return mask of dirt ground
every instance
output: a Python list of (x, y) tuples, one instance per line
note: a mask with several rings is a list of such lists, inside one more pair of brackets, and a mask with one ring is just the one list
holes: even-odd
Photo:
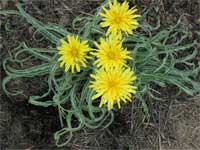
[[(200, 149), (200, 95), (189, 97), (183, 94), (175, 96), (174, 91), (175, 87), (169, 87), (161, 90), (162, 96), (162, 101), (153, 100), (150, 96), (148, 99), (148, 104), (150, 111), (151, 117), (146, 117), (141, 108), (135, 100), (131, 105), (126, 105), (120, 110), (115, 112), (115, 119), (112, 125), (108, 128), (104, 130), (97, 129), (93, 130), (86, 128), (74, 134), (73, 138), (69, 145), (63, 149), (143, 149), (169, 149), (184, 150), (191, 149)], [(54, 107), (44, 108), (38, 107), (28, 104), (27, 100), (30, 95), (42, 92), (47, 86), (41, 82), (46, 78), (44, 76), (30, 79), (20, 79), (9, 84), (9, 87), (18, 87), (26, 91), (25, 95), (13, 97), (5, 95), (1, 88), (0, 97), (0, 149), (57, 149), (54, 144), (53, 133), (60, 129), (57, 111)], [(96, 8), (101, 4), (102, 0), (31, 0), (25, 2), (26, 11), (39, 20), (46, 23), (48, 22), (60, 24), (70, 29), (72, 20), (78, 15), (89, 15), (94, 13)], [(130, 3), (137, 5), (138, 9), (141, 10), (146, 7), (150, 7), (156, 1), (159, 7), (157, 12), (161, 19), (161, 28), (169, 27), (170, 25), (174, 25), (182, 14), (185, 14), (184, 23), (189, 31), (193, 32), (200, 29), (200, 4), (199, 0), (134, 0)], [(40, 42), (34, 40), (33, 34), (34, 30), (24, 19), (17, 16), (6, 16), (0, 15), (0, 28), (1, 26), (0, 36), (1, 74), (0, 72), (1, 81), (5, 77), (5, 73), (2, 67), (2, 59), (11, 54), (13, 49), (17, 47), (19, 43), (25, 41), (31, 47), (47, 47), (50, 43), (44, 40)], [(0, 10), (15, 9), (15, 5), (18, 0), (0, 0)], [(5, 30), (5, 24), (10, 22), (10, 28), (15, 29), (12, 33)], [(197, 56), (199, 61), (200, 56)]]

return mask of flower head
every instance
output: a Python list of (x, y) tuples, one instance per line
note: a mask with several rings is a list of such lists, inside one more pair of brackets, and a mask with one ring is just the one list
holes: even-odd
[(129, 56), (130, 54), (131, 53), (122, 47), (122, 41), (118, 38), (120, 37), (114, 36), (110, 36), (106, 39), (101, 38), (100, 40), (100, 44), (99, 44), (95, 42), (95, 44), (97, 48), (96, 52), (92, 53), (97, 57), (97, 60), (93, 63), (99, 68), (108, 68), (106, 69), (113, 67), (121, 67), (126, 65), (126, 59), (131, 59), (133, 58)]
[(134, 13), (137, 11), (136, 7), (129, 9), (129, 5), (127, 1), (124, 1), (122, 4), (118, 2), (115, 0), (114, 1), (113, 3), (109, 0), (109, 8), (107, 9), (104, 7), (101, 8), (105, 11), (100, 13), (100, 16), (102, 16), (102, 20), (103, 20), (100, 24), (101, 27), (108, 27), (108, 29), (107, 34), (114, 33), (122, 34), (121, 33), (122, 31), (129, 34), (133, 34), (133, 32), (132, 30), (136, 29), (138, 26), (139, 25), (137, 20), (135, 19), (141, 16), (140, 15)]
[(90, 58), (87, 54), (91, 49), (88, 45), (86, 40), (84, 41), (80, 41), (78, 36), (70, 36), (70, 34), (67, 38), (68, 41), (67, 42), (63, 39), (60, 40), (61, 46), (60, 46), (56, 48), (60, 51), (58, 53), (61, 55), (58, 61), (61, 61), (60, 66), (61, 67), (65, 65), (65, 69), (66, 73), (71, 67), (72, 74), (76, 69), (79, 73), (81, 69), (80, 66), (86, 67), (86, 60)]
[(110, 110), (112, 109), (114, 104), (117, 103), (119, 108), (121, 108), (120, 102), (122, 101), (124, 102), (131, 101), (131, 95), (136, 93), (136, 91), (137, 87), (132, 85), (134, 80), (136, 80), (136, 76), (135, 76), (133, 71), (131, 71), (130, 67), (129, 69), (125, 69), (118, 67), (120, 68), (112, 68), (108, 70), (104, 69), (102, 69), (98, 70), (96, 74), (91, 74), (91, 77), (95, 79), (95, 81), (91, 81), (90, 89), (91, 88), (97, 93), (91, 98), (94, 99), (95, 99), (101, 96), (101, 98), (100, 107), (105, 104), (107, 103), (108, 105), (108, 110)]

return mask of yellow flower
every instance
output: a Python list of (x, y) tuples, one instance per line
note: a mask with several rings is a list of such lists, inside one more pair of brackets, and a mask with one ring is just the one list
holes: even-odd
[(119, 67), (126, 66), (126, 59), (131, 59), (133, 58), (129, 56), (130, 54), (131, 53), (122, 47), (122, 42), (119, 38), (118, 36), (110, 36), (106, 39), (100, 38), (100, 44), (99, 44), (95, 42), (95, 44), (97, 48), (96, 52), (92, 53), (94, 55), (98, 58), (97, 59), (94, 63), (98, 68), (108, 68), (106, 69), (113, 67)]
[(61, 67), (65, 65), (65, 69), (66, 73), (71, 67), (72, 74), (76, 69), (79, 73), (81, 69), (80, 66), (86, 67), (86, 62), (90, 57), (86, 54), (92, 49), (88, 46), (88, 42), (86, 40), (82, 41), (80, 41), (78, 36), (70, 36), (70, 34), (67, 38), (68, 42), (67, 43), (64, 39), (60, 39), (61, 46), (60, 46), (56, 48), (60, 51), (58, 53), (61, 55), (58, 61), (61, 61), (60, 66)]
[(132, 82), (136, 80), (136, 77), (134, 73), (130, 68), (126, 69), (122, 68), (118, 67), (120, 68), (103, 69), (97, 70), (97, 73), (95, 74), (91, 74), (91, 77), (95, 79), (95, 81), (91, 81), (91, 85), (89, 87), (93, 89), (96, 93), (92, 98), (93, 100), (96, 99), (101, 96), (101, 98), (100, 107), (105, 104), (107, 103), (108, 105), (108, 110), (110, 110), (112, 109), (114, 104), (116, 103), (118, 104), (118, 108), (121, 108), (120, 102), (122, 101), (126, 103), (127, 101), (131, 101), (132, 95), (133, 94), (137, 93), (136, 92), (137, 87), (132, 85), (134, 83)]
[(104, 7), (101, 8), (105, 11), (104, 12), (100, 12), (100, 16), (102, 16), (102, 20), (103, 20), (100, 24), (101, 27), (108, 27), (107, 35), (111, 33), (114, 33), (121, 34), (122, 31), (129, 34), (133, 34), (133, 30), (137, 28), (139, 24), (136, 18), (140, 17), (140, 15), (134, 13), (137, 11), (136, 7), (129, 9), (129, 5), (127, 1), (124, 1), (122, 4), (118, 2), (115, 0), (114, 0), (113, 4), (110, 0), (108, 1), (109, 5), (109, 8), (107, 9)]

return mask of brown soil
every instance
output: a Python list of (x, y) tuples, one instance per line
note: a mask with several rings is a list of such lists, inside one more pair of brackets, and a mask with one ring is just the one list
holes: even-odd
[[(73, 139), (65, 149), (200, 149), (200, 95), (189, 97), (182, 95), (178, 97), (174, 97), (174, 87), (162, 89), (163, 101), (157, 101), (149, 97), (148, 100), (151, 117), (145, 116), (138, 102), (134, 101), (132, 105), (125, 105), (122, 110), (115, 112), (115, 119), (113, 123), (108, 129), (102, 130), (99, 129), (93, 130), (85, 128), (81, 131), (74, 134)], [(24, 96), (11, 97), (6, 95), (1, 88), (0, 113), (0, 149), (56, 149), (53, 139), (53, 133), (60, 129), (58, 117), (56, 109), (52, 107), (46, 108), (36, 107), (27, 103), (27, 98), (32, 94), (40, 93), (44, 90), (46, 85), (41, 82), (46, 78), (44, 76), (30, 79), (20, 79), (9, 84), (10, 88), (17, 87), (26, 91)], [(70, 29), (73, 18), (80, 14), (84, 15), (88, 15), (95, 12), (95, 8), (99, 6), (102, 0), (35, 0), (30, 0), (25, 3), (26, 11), (42, 22), (50, 22), (60, 24)], [(33, 35), (34, 30), (24, 19), (17, 16), (5, 16), (1, 15), (0, 20), (1, 32), (0, 36), (1, 60), (1, 81), (5, 77), (5, 73), (2, 67), (2, 59), (11, 54), (13, 49), (17, 47), (19, 43), (25, 41), (31, 47), (47, 47), (50, 43), (47, 41), (38, 42), (34, 40)], [(183, 20), (187, 30), (196, 31), (200, 29), (200, 2), (197, 0), (178, 0), (174, 1), (168, 0), (160, 0), (158, 6), (157, 13), (161, 19), (161, 29), (175, 24), (182, 14), (186, 14)], [(15, 9), (15, 5), (18, 0), (2, 0), (0, 3), (0, 10)], [(151, 0), (139, 1), (141, 0), (131, 1), (132, 4), (136, 4), (140, 10), (146, 7), (150, 7), (155, 1)], [(9, 20), (10, 26), (16, 30), (12, 32), (5, 31), (4, 25)], [(150, 18), (145, 21), (154, 23), (154, 19)]]

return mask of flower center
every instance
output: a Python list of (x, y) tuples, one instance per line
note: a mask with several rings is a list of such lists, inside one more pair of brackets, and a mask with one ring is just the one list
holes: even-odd
[(108, 80), (108, 85), (109, 89), (116, 89), (118, 84), (119, 83), (115, 80), (110, 80), (109, 82)]
[(75, 48), (71, 50), (71, 55), (72, 57), (77, 58), (79, 56), (79, 52), (77, 48)]
[(120, 14), (116, 14), (114, 18), (114, 22), (117, 24), (121, 24), (119, 23), (123, 22), (123, 18)]
[(111, 51), (107, 53), (107, 58), (111, 60), (117, 61), (119, 58), (119, 54), (115, 51)]

